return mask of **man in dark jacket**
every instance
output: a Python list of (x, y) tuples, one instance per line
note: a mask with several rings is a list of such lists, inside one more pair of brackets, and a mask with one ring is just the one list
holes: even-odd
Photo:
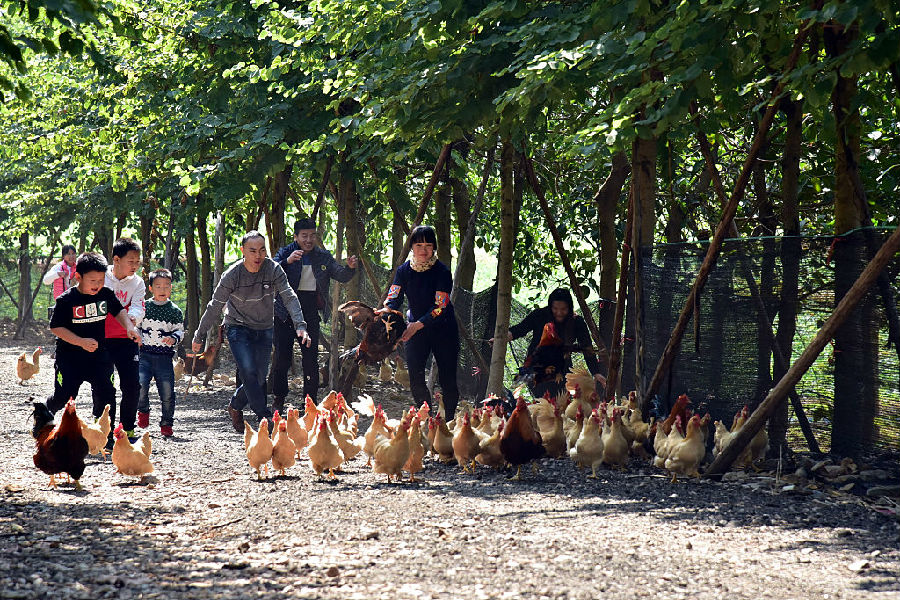
[(547, 306), (533, 310), (518, 324), (510, 327), (508, 334), (508, 342), (532, 333), (524, 366), (534, 374), (534, 380), (530, 387), (533, 394), (538, 397), (548, 391), (554, 396), (564, 388), (564, 375), (570, 371), (572, 366), (571, 352), (583, 352), (588, 369), (598, 383), (605, 385), (605, 377), (600, 373), (601, 367), (594, 352), (589, 332), (584, 318), (575, 314), (572, 296), (567, 289), (557, 288), (550, 294)]
[[(319, 385), (318, 344), (320, 333), (320, 312), (327, 322), (330, 299), (329, 292), (330, 278), (342, 283), (349, 281), (355, 273), (358, 262), (357, 256), (350, 256), (347, 260), (347, 266), (341, 266), (330, 253), (317, 245), (316, 226), (312, 219), (302, 218), (294, 224), (294, 243), (280, 249), (273, 259), (284, 269), (291, 287), (296, 291), (302, 308), (311, 344), (307, 347), (301, 345), (303, 375), (304, 379), (304, 395), (309, 395), (315, 402)], [(296, 337), (291, 319), (279, 295), (276, 299), (273, 342), (274, 352), (272, 383), (274, 396), (273, 409), (283, 410), (285, 398), (288, 393), (287, 374), (293, 359), (294, 341)]]

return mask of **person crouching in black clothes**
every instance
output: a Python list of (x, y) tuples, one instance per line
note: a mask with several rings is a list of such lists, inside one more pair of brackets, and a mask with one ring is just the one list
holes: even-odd
[(572, 368), (571, 352), (582, 352), (589, 371), (597, 382), (605, 387), (606, 379), (600, 372), (601, 368), (593, 348), (586, 322), (582, 316), (575, 314), (572, 297), (568, 289), (558, 288), (550, 293), (547, 306), (533, 310), (519, 323), (511, 327), (508, 332), (508, 341), (522, 337), (531, 332), (532, 338), (529, 344), (524, 366), (534, 373), (534, 380), (529, 386), (534, 397), (539, 398), (547, 391), (554, 397), (565, 388), (565, 376)]
[[(290, 286), (296, 291), (307, 325), (307, 331), (311, 341), (309, 347), (301, 346), (304, 387), (303, 393), (316, 401), (319, 384), (318, 345), (320, 334), (320, 312), (327, 323), (330, 298), (329, 292), (330, 278), (344, 284), (354, 276), (358, 261), (357, 256), (350, 256), (347, 260), (347, 266), (343, 266), (326, 250), (317, 245), (316, 223), (311, 219), (304, 218), (295, 222), (293, 243), (280, 249), (273, 259), (285, 270)], [(276, 297), (273, 341), (274, 353), (271, 385), (274, 395), (273, 410), (283, 410), (285, 399), (288, 393), (287, 375), (293, 359), (293, 350), (296, 337), (294, 325), (280, 297)]]
[(450, 298), (452, 287), (452, 277), (449, 268), (436, 258), (437, 245), (436, 234), (432, 227), (423, 225), (415, 227), (410, 235), (412, 257), (398, 268), (384, 305), (392, 310), (399, 310), (405, 293), (409, 308), (407, 315), (409, 323), (401, 339), (404, 343), (411, 389), (416, 405), (426, 402), (432, 404), (425, 379), (425, 367), (428, 356), (432, 353), (437, 364), (447, 422), (454, 418), (459, 396), (456, 378), (460, 342), (454, 311)]

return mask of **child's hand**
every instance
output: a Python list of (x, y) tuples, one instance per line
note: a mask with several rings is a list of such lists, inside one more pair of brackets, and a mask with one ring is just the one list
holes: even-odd
[(128, 337), (134, 341), (140, 346), (141, 344), (141, 337), (138, 331), (131, 327), (127, 331)]
[(80, 346), (85, 350), (89, 352), (92, 352), (96, 351), (99, 345), (95, 339), (91, 338), (81, 338)]
[(172, 346), (175, 345), (176, 341), (174, 337), (168, 336), (164, 336), (162, 339), (163, 343), (168, 346)]

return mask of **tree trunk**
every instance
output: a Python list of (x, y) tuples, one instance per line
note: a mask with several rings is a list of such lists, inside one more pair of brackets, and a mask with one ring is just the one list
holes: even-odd
[(215, 256), (213, 289), (217, 285), (224, 271), (225, 237), (225, 221), (223, 213), (220, 209), (217, 213), (215, 227), (215, 249), (214, 256)]
[[(126, 213), (119, 213), (116, 223), (116, 228), (114, 238), (116, 240), (121, 238), (123, 233), (124, 228), (126, 224)], [(121, 194), (121, 201), (125, 201), (124, 195), (125, 194)]]
[[(757, 201), (759, 222), (756, 233), (764, 238), (761, 243), (763, 255), (760, 267), (759, 288), (760, 298), (766, 308), (770, 320), (773, 316), (776, 260), (776, 246), (774, 238), (778, 220), (767, 190), (765, 154), (768, 148), (768, 141), (760, 151), (760, 156), (754, 168), (752, 181)], [(768, 332), (771, 328), (771, 321), (765, 323), (757, 322), (757, 388), (749, 404), (751, 409), (755, 408), (765, 397), (773, 385), (772, 377), (771, 358), (773, 350)]]
[(632, 180), (634, 188), (635, 200), (634, 229), (632, 239), (633, 256), (632, 267), (634, 274), (634, 309), (635, 365), (634, 379), (639, 398), (639, 402), (643, 403), (643, 365), (645, 353), (643, 334), (644, 320), (642, 290), (642, 267), (644, 247), (653, 245), (655, 228), (656, 170), (657, 145), (655, 138), (645, 139), (636, 136), (632, 148)]
[(437, 255), (439, 260), (446, 265), (449, 269), (453, 270), (451, 245), (451, 190), (449, 181), (445, 169), (436, 193), (435, 204), (434, 226), (437, 240)]
[[(360, 256), (362, 252), (358, 213), (358, 197), (354, 180), (348, 164), (344, 163), (341, 170), (339, 187), (344, 219), (343, 219), (347, 250), (347, 256)], [(361, 300), (361, 293), (362, 278), (360, 273), (361, 269), (357, 269), (351, 280), (343, 285), (351, 299)], [(344, 348), (350, 348), (356, 345), (358, 341), (358, 331), (353, 327), (344, 327)]]
[[(781, 293), (776, 340), (786, 359), (786, 365), (781, 369), (776, 362), (773, 379), (780, 382), (792, 360), (792, 351), (798, 308), (801, 246), (798, 197), (802, 139), (803, 101), (784, 100), (781, 105), (787, 121), (782, 162), (782, 210), (781, 217), (784, 234), (781, 244), (781, 258), (782, 270)], [(789, 414), (788, 402), (783, 402), (774, 412), (769, 424), (770, 452), (772, 456), (784, 455), (788, 449), (786, 440)]]
[(497, 313), (494, 332), (494, 340), (487, 391), (502, 397), (504, 393), (504, 383), (507, 343), (512, 295), (512, 278), (514, 241), (514, 189), (513, 174), (515, 153), (511, 141), (507, 139), (503, 141), (500, 160), (500, 215), (501, 219), (500, 246), (498, 260), (497, 289)]
[(18, 268), (19, 272), (18, 297), (18, 319), (19, 323), (30, 323), (33, 319), (33, 313), (32, 306), (30, 302), (31, 282), (31, 259), (29, 249), (29, 242), (30, 238), (29, 233), (25, 232), (19, 235), (20, 248), (19, 253)]
[[(831, 451), (841, 456), (857, 456), (874, 436), (874, 416), (877, 409), (877, 390), (874, 384), (878, 366), (878, 356), (872, 349), (878, 346), (873, 344), (874, 320), (867, 322), (865, 305), (861, 303), (836, 332), (834, 338), (834, 350), (835, 394)], [(854, 106), (858, 83), (858, 76), (844, 77), (839, 74), (831, 98), (836, 130), (835, 163), (835, 235), (839, 236), (863, 225), (865, 218), (862, 208), (863, 199), (857, 194), (854, 179), (860, 177), (856, 167), (859, 163), (861, 124), (859, 111)], [(835, 271), (835, 303), (839, 302), (846, 294), (863, 269), (864, 262), (858, 237), (853, 243), (849, 238), (837, 237), (834, 247)], [(835, 59), (845, 53), (856, 37), (856, 31), (848, 31), (835, 22), (824, 30), (825, 49), (829, 58)]]
[(186, 325), (185, 340), (191, 340), (199, 322), (199, 316), (198, 262), (193, 219), (192, 217), (185, 238), (186, 262), (186, 309), (185, 313)]
[[(606, 179), (593, 198), (597, 210), (600, 245), (600, 258), (601, 268), (599, 289), (601, 298), (615, 298), (618, 273), (618, 244), (616, 238), (617, 209), (623, 186), (630, 172), (630, 167), (627, 156), (622, 151), (613, 155), (610, 171)], [(601, 323), (602, 330), (610, 330)]]
[(164, 256), (163, 267), (174, 273), (175, 260), (177, 257), (179, 244), (176, 240), (175, 229), (175, 218), (176, 202), (174, 199), (170, 202), (166, 241)]
[[(339, 337), (340, 323), (346, 321), (341, 318), (338, 310), (341, 286), (336, 283), (331, 288), (331, 317), (330, 321), (331, 333), (329, 344), (329, 387), (333, 390), (338, 389), (341, 369), (339, 358)], [(334, 197), (337, 217), (335, 232), (336, 245), (334, 257), (341, 262), (344, 246), (345, 230), (344, 213), (340, 193)]]
[(391, 264), (394, 265), (400, 261), (400, 256), (399, 256), (403, 249), (405, 234), (402, 223), (404, 222), (404, 218), (402, 214), (397, 212), (393, 212), (392, 225), (392, 233)]
[(152, 197), (148, 197), (140, 217), (140, 235), (142, 251), (142, 275), (146, 282), (151, 270), (151, 260), (154, 250), (154, 244), (153, 225), (155, 218), (155, 210)]
[(472, 291), (476, 269), (474, 243), (464, 248), (462, 243), (468, 232), (468, 225), (472, 212), (469, 190), (464, 180), (452, 175), (452, 164), (450, 165), (451, 175), (450, 182), (459, 235), (460, 245), (456, 273), (455, 285), (464, 289)]
[(205, 307), (211, 299), (213, 290), (213, 283), (212, 262), (207, 225), (209, 213), (204, 211), (198, 215), (197, 222), (198, 242), (199, 240), (201, 258), (200, 267), (200, 308)]
[(285, 211), (287, 195), (292, 173), (292, 164), (290, 163), (274, 177), (272, 192), (270, 196), (270, 204), (271, 208), (267, 214), (269, 221), (271, 232), (270, 246), (273, 257), (278, 249), (286, 245), (287, 237), (285, 223)]

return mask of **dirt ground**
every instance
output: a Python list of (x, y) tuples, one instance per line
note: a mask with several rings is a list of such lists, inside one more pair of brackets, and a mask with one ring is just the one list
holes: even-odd
[[(521, 482), (507, 481), (508, 474), (481, 468), (474, 476), (429, 460), (420, 483), (387, 484), (365, 467), (365, 458), (356, 458), (334, 482), (319, 481), (305, 460), (280, 477), (259, 481), (246, 462), (241, 436), (233, 431), (224, 410), (231, 388), (217, 379), (210, 388), (195, 387), (183, 401), (186, 380), (179, 383), (174, 438), (160, 438), (155, 395), (151, 422), (156, 472), (143, 484), (115, 472), (111, 462), (89, 456), (81, 493), (68, 484), (50, 490), (47, 477), (33, 466), (29, 415), (31, 397), (42, 398), (52, 390), (51, 342), (46, 339), (41, 373), (23, 385), (15, 383), (15, 357), (24, 349), (32, 350), (36, 340), (15, 344), (6, 335), (0, 343), (0, 498), (0, 598), (580, 598), (900, 598), (900, 523), (885, 505), (825, 484), (793, 485), (768, 473), (730, 476), (727, 482), (694, 480), (672, 485), (662, 473), (634, 460), (626, 472), (603, 471), (600, 480), (589, 480), (567, 460), (545, 460)], [(393, 417), (412, 399), (398, 385), (376, 382), (367, 388)], [(85, 389), (78, 402), (80, 415), (89, 413)]]

